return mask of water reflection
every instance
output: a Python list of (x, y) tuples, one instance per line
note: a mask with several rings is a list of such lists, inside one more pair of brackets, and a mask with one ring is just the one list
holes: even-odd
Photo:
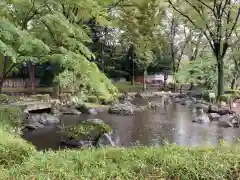
[[(106, 121), (113, 128), (114, 136), (120, 145), (127, 147), (134, 145), (138, 141), (140, 145), (153, 146), (162, 146), (165, 141), (184, 146), (200, 146), (217, 145), (222, 140), (226, 140), (230, 142), (235, 143), (240, 136), (240, 130), (231, 128), (219, 128), (216, 123), (202, 125), (200, 124), (192, 123), (192, 114), (191, 109), (189, 109), (184, 106), (173, 104), (171, 104), (166, 107), (158, 109), (156, 112), (150, 111), (136, 113), (134, 116), (120, 116), (110, 115), (106, 112), (101, 113), (96, 117)], [(26, 135), (23, 136), (41, 149), (51, 148), (56, 149), (60, 140), (60, 137), (55, 128), (48, 128), (24, 134)], [(81, 115), (82, 116), (63, 116), (61, 121), (63, 125), (75, 124), (89, 117)], [(161, 101), (155, 98), (154, 101)]]

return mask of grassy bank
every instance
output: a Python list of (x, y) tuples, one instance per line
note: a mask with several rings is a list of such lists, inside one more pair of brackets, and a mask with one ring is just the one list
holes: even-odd
[(192, 180), (203, 179), (210, 180), (236, 179), (240, 177), (238, 173), (240, 169), (240, 146), (231, 147), (226, 145), (223, 145), (216, 148), (191, 148), (179, 147), (175, 145), (170, 145), (163, 148), (154, 148), (138, 147), (126, 149), (127, 148), (116, 148), (92, 149), (80, 151), (81, 150), (74, 150), (38, 152), (34, 149), (32, 145), (21, 139), (18, 135), (14, 135), (9, 129), (3, 129), (3, 123), (10, 125), (9, 120), (14, 120), (19, 115), (13, 115), (14, 119), (8, 119), (3, 121), (3, 117), (9, 117), (10, 113), (14, 113), (3, 108), (0, 111), (2, 115), (0, 119), (2, 123), (0, 128), (0, 164), (1, 168), (0, 175), (0, 179), (6, 180), (10, 179), (23, 180), (43, 179), (60, 180), (71, 180), (92, 179), (96, 180), (117, 179), (142, 179), (157, 180), (164, 179), (168, 180), (171, 179)]
[(137, 92), (142, 91), (143, 87), (143, 84), (141, 83), (135, 83), (135, 85), (132, 85), (131, 82), (117, 82), (112, 84), (117, 88), (119, 92), (123, 93), (124, 92)]

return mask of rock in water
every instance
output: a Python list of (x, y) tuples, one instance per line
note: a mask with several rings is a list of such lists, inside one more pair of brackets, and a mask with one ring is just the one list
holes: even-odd
[(127, 102), (123, 104), (119, 104), (113, 105), (113, 106), (109, 108), (108, 112), (109, 114), (124, 115), (132, 115), (134, 114), (134, 110), (137, 108), (135, 106), (128, 102)]
[(224, 128), (233, 127), (239, 127), (239, 116), (230, 114), (225, 114), (227, 115), (224, 115), (219, 118), (219, 123), (217, 124), (221, 127), (226, 127)]
[(116, 146), (115, 142), (112, 140), (111, 133), (104, 133), (98, 140), (97, 145), (98, 147), (111, 146), (113, 147)]
[(67, 108), (61, 109), (62, 114), (75, 115), (79, 115), (82, 113), (76, 109), (72, 107), (73, 108)]
[[(103, 136), (105, 133), (108, 134), (112, 132), (112, 131), (111, 127), (106, 124), (103, 120), (99, 119), (89, 119), (85, 121), (84, 121), (79, 124), (65, 127), (61, 127), (61, 131), (63, 135), (62, 138), (62, 144), (72, 147), (78, 147), (83, 148), (93, 146), (97, 146), (97, 143), (111, 143), (113, 142), (109, 141), (108, 137)], [(107, 139), (104, 139), (104, 138), (108, 138)]]
[(208, 115), (205, 113), (204, 112), (202, 108), (198, 109), (197, 109), (193, 116), (193, 122), (202, 123), (210, 123), (211, 122)]
[(221, 116), (219, 114), (215, 113), (210, 113), (209, 116), (210, 120), (213, 121), (218, 121)]
[(24, 126), (25, 131), (26, 130), (35, 130), (41, 128), (45, 127), (44, 126), (44, 125), (37, 122), (33, 122), (35, 123), (27, 124)]
[(39, 123), (40, 123), (44, 125), (48, 125), (55, 124), (59, 123), (59, 121), (58, 117), (54, 116), (50, 114), (43, 114), (39, 117), (41, 117), (39, 121)]
[(85, 114), (94, 115), (98, 114), (96, 110), (92, 108), (88, 108), (85, 104), (83, 104), (78, 106), (75, 108), (81, 112), (81, 113)]
[(29, 115), (27, 119), (28, 120), (28, 124), (40, 123), (41, 124), (46, 125), (55, 124), (59, 123), (59, 121), (58, 117), (54, 116), (50, 114), (45, 113), (43, 114), (39, 114)]

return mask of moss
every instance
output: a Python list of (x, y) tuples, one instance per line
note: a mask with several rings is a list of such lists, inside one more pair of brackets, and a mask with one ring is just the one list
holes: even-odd
[(98, 134), (102, 134), (106, 133), (111, 132), (111, 127), (106, 124), (97, 124), (86, 121), (80, 124), (64, 127), (61, 128), (61, 133), (63, 133), (65, 135), (70, 138), (75, 138), (86, 137), (90, 136), (93, 132), (96, 132)]

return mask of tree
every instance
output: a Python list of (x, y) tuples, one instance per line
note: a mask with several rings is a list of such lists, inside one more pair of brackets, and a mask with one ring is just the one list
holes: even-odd
[[(94, 18), (99, 25), (107, 25), (111, 23), (105, 19), (108, 15), (105, 5), (112, 1), (104, 2), (105, 3), (95, 0), (78, 1), (66, 0), (48, 0), (44, 1), (38, 0), (12, 0), (14, 1), (4, 0), (0, 2), (1, 7), (0, 14), (4, 17), (13, 25), (15, 29), (19, 29), (26, 34), (22, 40), (23, 41), (16, 41), (23, 43), (18, 50), (23, 52), (20, 57), (27, 62), (39, 63), (49, 61), (59, 63), (65, 70), (73, 72), (76, 79), (87, 88), (94, 89), (95, 93), (98, 91), (98, 96), (102, 94), (107, 95), (116, 93), (116, 90), (101, 72), (99, 72), (94, 63), (88, 61), (94, 58), (94, 54), (88, 49), (87, 45), (92, 42), (89, 34), (89, 30), (85, 23)], [(37, 46), (48, 47), (49, 49), (49, 53), (38, 53), (42, 48)], [(101, 91), (95, 84), (99, 84), (103, 86)], [(1, 52), (6, 58), (10, 53), (10, 49), (8, 54)], [(15, 44), (11, 44), (11, 49), (15, 49)], [(94, 78), (92, 74), (99, 77), (100, 78)], [(34, 37), (31, 40), (30, 37)]]
[(0, 59), (1, 65), (0, 64), (1, 69), (0, 84), (0, 91), (5, 80), (11, 73), (11, 72), (21, 64), (29, 59), (37, 59), (49, 53), (49, 47), (40, 40), (35, 38), (25, 31), (23, 31), (17, 28), (11, 23), (6, 19), (2, 18), (4, 19), (0, 19), (0, 55), (1, 55)]
[(209, 44), (216, 59), (218, 72), (218, 99), (224, 92), (224, 58), (229, 48), (236, 43), (231, 41), (234, 30), (238, 28), (240, 11), (239, 1), (235, 0), (215, 0), (211, 1), (207, 0), (186, 0), (178, 1), (168, 0), (171, 7), (177, 12), (189, 21), (194, 27), (198, 29), (203, 33)]
[[(142, 69), (145, 78), (148, 67), (151, 63), (153, 59), (153, 54), (152, 50), (157, 47), (161, 46), (161, 36), (162, 38), (161, 29), (162, 18), (165, 11), (165, 5), (162, 1), (158, 0), (135, 0), (133, 1), (128, 1), (128, 6), (121, 8), (119, 12), (120, 16), (119, 22), (122, 32), (123, 30), (122, 37), (125, 41), (125, 43), (129, 45), (129, 50), (132, 50), (131, 56), (129, 56), (129, 61), (135, 62), (137, 66)], [(144, 82), (144, 89), (146, 86)]]

